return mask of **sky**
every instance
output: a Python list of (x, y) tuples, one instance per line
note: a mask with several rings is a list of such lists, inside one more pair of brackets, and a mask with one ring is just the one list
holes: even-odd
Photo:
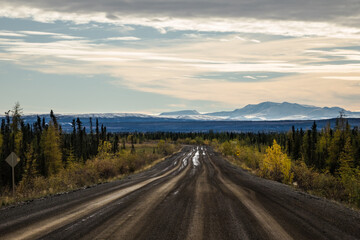
[(57, 113), (102, 113), (135, 112), (153, 114), (168, 111), (195, 109), (201, 112), (212, 112), (240, 108), (248, 104), (254, 104), (266, 101), (296, 103), (319, 106), (337, 106), (354, 111), (360, 111), (360, 0), (225, 0), (221, 1), (209, 0), (68, 0), (0, 0), (0, 115), (12, 108), (18, 101), (26, 113), (47, 113), (52, 109)]

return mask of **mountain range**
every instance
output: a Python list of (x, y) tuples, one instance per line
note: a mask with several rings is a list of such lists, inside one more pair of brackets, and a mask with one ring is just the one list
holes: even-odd
[[(185, 110), (169, 112), (165, 112), (158, 114), (148, 115), (150, 114), (126, 113), (97, 113), (75, 114), (56, 114), (57, 117), (64, 120), (67, 119), (71, 119), (79, 117), (81, 119), (97, 118), (112, 121), (122, 122), (127, 121), (132, 121), (136, 122), (143, 121), (154, 121), (163, 122), (171, 119), (176, 120), (191, 120), (214, 121), (266, 121), (289, 120), (319, 120), (336, 118), (342, 113), (347, 118), (360, 118), (360, 112), (354, 112), (338, 107), (319, 107), (294, 103), (282, 102), (284, 103), (267, 102), (263, 102), (258, 104), (249, 104), (242, 108), (236, 109), (232, 111), (225, 111), (205, 113), (200, 113), (196, 110)], [(36, 118), (37, 114), (28, 114), (24, 116), (26, 121), (32, 122)], [(41, 119), (42, 117), (48, 118), (49, 114), (40, 114)]]
[(335, 118), (339, 116), (341, 112), (345, 117), (358, 118), (360, 117), (360, 112), (352, 112), (339, 107), (319, 107), (294, 103), (282, 102), (284, 103), (266, 102), (256, 104), (249, 104), (242, 108), (236, 109), (232, 111), (226, 111), (207, 113), (201, 114), (195, 110), (185, 110), (174, 112), (169, 112), (161, 113), (159, 116), (188, 119), (199, 119), (204, 120), (208, 119), (215, 120), (253, 120), (257, 121), (272, 120), (315, 120)]
[[(332, 127), (335, 126), (335, 118), (342, 114), (347, 118), (351, 126), (360, 126), (360, 112), (353, 112), (337, 107), (318, 107), (285, 102), (281, 103), (268, 102), (264, 102), (259, 104), (251, 104), (244, 107), (230, 111), (226, 111), (207, 113), (200, 113), (195, 110), (186, 110), (171, 112), (167, 112), (155, 115), (132, 113), (98, 113), (76, 114), (59, 114), (55, 113), (58, 122), (65, 132), (71, 132), (73, 129), (72, 121), (78, 117), (88, 132), (95, 129), (96, 121), (100, 122), (98, 127), (105, 126), (108, 132), (155, 132), (159, 131), (166, 132), (206, 132), (212, 130), (216, 132), (269, 132), (288, 131), (293, 126), (297, 129), (310, 129), (313, 123), (313, 120), (317, 120), (319, 130), (330, 123)], [(31, 124), (37, 121), (37, 117), (44, 118), (45, 122), (49, 122), (50, 118), (49, 114), (28, 114), (23, 116), (23, 122)], [(4, 118), (3, 114), (0, 119)]]

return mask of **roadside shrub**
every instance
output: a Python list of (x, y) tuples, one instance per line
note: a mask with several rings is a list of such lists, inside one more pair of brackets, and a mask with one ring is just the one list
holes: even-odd
[[(99, 145), (99, 155), (93, 159), (88, 160), (84, 163), (71, 161), (68, 161), (67, 168), (63, 168), (57, 172), (47, 177), (32, 175), (21, 180), (16, 189), (16, 198), (12, 197), (12, 191), (8, 188), (2, 188), (0, 192), (0, 206), (10, 204), (20, 200), (26, 200), (57, 193), (72, 190), (91, 185), (108, 180), (123, 174), (127, 174), (138, 171), (151, 164), (156, 160), (175, 151), (178, 146), (163, 141), (158, 144), (160, 151), (154, 152), (153, 145), (149, 146), (140, 146), (141, 150), (131, 154), (130, 151), (124, 150), (120, 151), (115, 154), (111, 153), (111, 145), (105, 141)], [(145, 151), (148, 147), (149, 151)]]
[(95, 172), (97, 172), (98, 175), (100, 179), (106, 179), (114, 177), (119, 174), (118, 173), (118, 172), (113, 161), (110, 159), (106, 159), (94, 158), (96, 159), (92, 160), (90, 166), (94, 168)]
[(226, 156), (233, 156), (237, 155), (237, 154), (239, 150), (239, 145), (238, 141), (234, 140), (230, 141), (227, 141), (221, 144), (220, 149), (221, 152)]
[(173, 145), (169, 143), (164, 141), (165, 140), (160, 140), (157, 145), (158, 152), (161, 154), (168, 155), (171, 153), (172, 153), (176, 150), (175, 149)]
[(108, 141), (100, 141), (98, 148), (98, 152), (97, 156), (101, 158), (109, 158), (111, 156), (111, 152), (112, 146), (110, 142)]
[(88, 160), (85, 164), (77, 163), (74, 164), (71, 169), (70, 169), (63, 171), (64, 177), (68, 179), (68, 185), (70, 189), (74, 189), (75, 188), (92, 184), (97, 183), (99, 178), (99, 175), (96, 169), (96, 168), (93, 167), (92, 160)]
[(227, 142), (222, 143), (220, 147), (220, 151), (226, 156), (230, 156), (233, 155), (234, 152), (229, 141), (225, 141)]
[(298, 188), (317, 195), (331, 199), (342, 200), (344, 199), (344, 190), (342, 185), (340, 181), (334, 176), (327, 172), (323, 173), (318, 172), (312, 168), (307, 167), (307, 165), (303, 162), (298, 162), (293, 166), (294, 180), (297, 184)]
[(345, 199), (344, 190), (342, 185), (339, 179), (327, 172), (323, 173), (318, 173), (314, 179), (313, 188), (308, 192), (318, 195), (331, 199), (344, 201)]
[(356, 206), (360, 207), (360, 168), (355, 168), (345, 167), (340, 169), (340, 180), (343, 185), (345, 190), (345, 194), (347, 195), (350, 202), (355, 204)]
[(317, 173), (311, 168), (308, 168), (306, 164), (302, 161), (297, 163), (293, 166), (294, 180), (294, 182), (296, 182), (298, 187), (306, 191), (307, 191), (313, 188), (314, 186), (314, 180), (317, 176), (316, 177)]
[(244, 162), (246, 165), (248, 167), (254, 170), (259, 169), (261, 164), (263, 160), (263, 154), (259, 152), (253, 147), (244, 146), (240, 146), (237, 151), (236, 154), (236, 155), (240, 161)]

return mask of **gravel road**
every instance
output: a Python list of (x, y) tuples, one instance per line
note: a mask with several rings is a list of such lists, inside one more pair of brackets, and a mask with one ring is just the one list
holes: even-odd
[(121, 180), (69, 193), (33, 201), (19, 206), (5, 208), (0, 210), (0, 239), (172, 239), (329, 239), (360, 239), (360, 213), (333, 202), (297, 191), (288, 186), (275, 182), (259, 178), (241, 169), (231, 165), (209, 147), (203, 146), (186, 146), (182, 150), (146, 171)]

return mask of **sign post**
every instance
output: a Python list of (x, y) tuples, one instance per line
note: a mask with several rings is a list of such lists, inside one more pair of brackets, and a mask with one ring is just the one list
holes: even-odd
[(12, 167), (12, 180), (13, 192), (13, 196), (15, 196), (15, 177), (14, 168), (18, 163), (20, 160), (14, 152), (13, 152), (6, 158), (6, 162)]

